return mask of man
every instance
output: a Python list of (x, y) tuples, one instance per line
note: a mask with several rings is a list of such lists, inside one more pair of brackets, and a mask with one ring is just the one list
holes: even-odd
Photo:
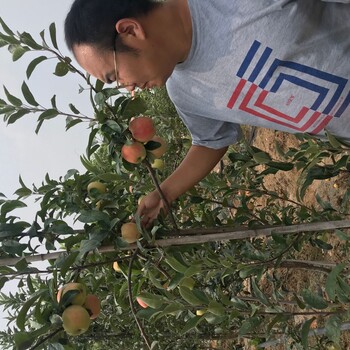
[[(75, 0), (65, 23), (66, 41), (81, 66), (92, 75), (107, 83), (115, 82), (120, 83), (131, 91), (135, 88), (151, 88), (166, 84), (169, 95), (192, 136), (193, 144), (184, 160), (174, 173), (161, 184), (161, 188), (169, 204), (192, 187), (208, 174), (226, 152), (228, 146), (240, 138), (240, 123), (271, 128), (296, 133), (306, 132), (323, 136), (326, 130), (344, 139), (350, 139), (350, 64), (349, 60), (350, 44), (350, 6), (346, 5), (350, 1), (292, 0), (171, 0), (163, 2), (154, 2), (147, 0)], [(155, 190), (144, 198), (138, 209), (145, 225), (150, 225), (162, 209), (166, 207)]]

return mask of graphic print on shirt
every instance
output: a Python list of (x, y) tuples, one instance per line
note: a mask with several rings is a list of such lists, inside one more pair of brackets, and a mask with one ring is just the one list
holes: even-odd
[(272, 48), (264, 47), (259, 41), (254, 41), (236, 74), (240, 79), (227, 105), (231, 109), (235, 107), (259, 118), (291, 129), (297, 132), (305, 132), (316, 134), (322, 131), (333, 118), (340, 118), (350, 103), (350, 88), (347, 79), (295, 62), (281, 60), (274, 57)]

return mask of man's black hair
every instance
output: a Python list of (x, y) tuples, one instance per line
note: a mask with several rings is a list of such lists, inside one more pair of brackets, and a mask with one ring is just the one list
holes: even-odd
[(123, 44), (117, 34), (115, 26), (120, 19), (127, 18), (137, 18), (141, 16), (146, 15), (157, 6), (159, 6), (159, 2), (148, 0), (75, 0), (65, 20), (65, 37), (68, 48), (71, 50), (77, 45), (84, 44), (91, 45), (98, 49), (105, 50), (113, 50), (115, 46), (117, 52), (130, 51), (129, 47)]

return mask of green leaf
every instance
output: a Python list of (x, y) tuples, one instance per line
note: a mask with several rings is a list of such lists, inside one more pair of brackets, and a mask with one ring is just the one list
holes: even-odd
[(14, 36), (14, 32), (8, 27), (1, 17), (0, 18), (0, 23), (6, 33), (11, 36)]
[(240, 268), (239, 272), (239, 276), (243, 279), (247, 278), (248, 276), (257, 275), (261, 273), (263, 271), (264, 267), (258, 266), (244, 266)]
[(67, 132), (70, 128), (71, 128), (80, 123), (83, 122), (80, 118), (76, 118), (74, 119), (70, 117), (67, 117), (66, 121), (66, 125), (65, 127)]
[(14, 96), (10, 94), (6, 87), (4, 85), (4, 91), (7, 98), (10, 103), (15, 106), (18, 107), (22, 106), (22, 101)]
[(211, 301), (208, 306), (208, 311), (218, 316), (221, 316), (225, 314), (225, 307), (221, 304), (215, 301)]
[(161, 282), (155, 275), (151, 270), (148, 270), (147, 272), (148, 278), (149, 276), (150, 281), (156, 288), (161, 289), (163, 290), (164, 288), (161, 283)]
[(175, 312), (181, 311), (185, 310), (185, 308), (182, 304), (175, 302), (174, 302), (169, 305), (166, 306), (162, 313), (164, 315), (173, 314)]
[(143, 113), (147, 110), (147, 106), (145, 102), (142, 98), (137, 97), (133, 99), (129, 99), (125, 107), (122, 112), (122, 115), (126, 117), (132, 117)]
[(10, 224), (0, 224), (0, 239), (3, 238), (9, 238), (17, 236), (22, 235), (25, 228), (23, 225), (18, 225), (18, 223), (12, 223)]
[(73, 300), (80, 292), (78, 289), (73, 289), (66, 291), (61, 298), (59, 302), (59, 306), (65, 308), (71, 304)]
[(31, 62), (28, 66), (26, 71), (26, 75), (28, 79), (29, 79), (36, 67), (42, 62), (48, 59), (47, 58), (46, 56), (40, 56), (31, 61)]
[(165, 259), (165, 261), (170, 267), (176, 271), (184, 274), (187, 271), (188, 267), (179, 262), (175, 257), (168, 255)]
[(109, 222), (109, 217), (107, 213), (95, 210), (83, 210), (77, 220), (83, 223), (91, 223), (100, 221)]
[(184, 300), (190, 304), (190, 305), (197, 306), (203, 305), (203, 302), (195, 295), (193, 291), (192, 291), (188, 288), (184, 286), (180, 286), (179, 289), (180, 294)]
[(71, 103), (70, 102), (69, 107), (74, 114), (78, 114), (81, 112)]
[(261, 303), (267, 306), (271, 306), (271, 304), (270, 302), (263, 292), (261, 291), (256, 283), (256, 280), (254, 279), (252, 279), (252, 286), (254, 293), (254, 295), (258, 298)]
[(13, 124), (18, 120), (20, 119), (25, 115), (29, 113), (29, 111), (25, 109), (22, 109), (10, 115), (8, 119), (7, 120), (7, 124), (9, 125)]
[(271, 161), (271, 159), (269, 155), (267, 153), (263, 152), (258, 152), (253, 154), (253, 158), (257, 163), (261, 164), (265, 164)]
[(294, 168), (294, 164), (290, 163), (281, 162), (277, 162), (272, 161), (267, 163), (267, 165), (270, 167), (276, 168), (276, 169), (284, 171), (290, 171)]
[(49, 27), (49, 30), (52, 43), (54, 47), (54, 48), (58, 49), (56, 34), (56, 28), (55, 23), (51, 23)]
[(10, 36), (8, 36), (2, 33), (0, 33), (0, 39), (6, 41), (8, 44), (17, 45), (21, 43), (13, 36), (8, 35)]
[(340, 339), (341, 333), (341, 318), (340, 320), (339, 316), (333, 315), (328, 318), (327, 319), (325, 324), (326, 332), (327, 337), (333, 341), (334, 342), (338, 344)]
[(13, 255), (22, 256), (23, 252), (27, 249), (27, 245), (26, 244), (22, 244), (15, 240), (7, 240), (2, 243), (2, 247), (3, 251), (9, 254)]
[(154, 309), (159, 309), (163, 304), (163, 299), (160, 295), (156, 295), (146, 292), (144, 292), (136, 296), (150, 307)]
[(47, 324), (40, 328), (33, 331), (27, 332), (16, 332), (14, 336), (15, 346), (16, 344), (16, 350), (26, 350), (30, 348), (34, 342), (38, 340), (39, 337), (45, 334), (49, 331), (52, 326), (53, 325)]
[(26, 319), (29, 315), (28, 311), (37, 300), (38, 299), (43, 295), (47, 293), (47, 289), (43, 289), (38, 291), (29, 297), (29, 298), (23, 305), (17, 316), (16, 323), (19, 329), (23, 331), (25, 327), (25, 323)]
[(301, 295), (306, 303), (312, 308), (318, 309), (320, 310), (325, 309), (328, 307), (328, 303), (320, 296), (316, 294), (311, 292), (310, 290), (304, 289), (301, 294)]
[(309, 346), (309, 342), (308, 341), (309, 337), (309, 333), (312, 322), (317, 318), (313, 317), (305, 322), (302, 327), (301, 334), (301, 342), (305, 350), (308, 350)]
[(19, 208), (23, 208), (27, 206), (24, 202), (17, 200), (9, 200), (4, 203), (1, 208), (1, 216), (5, 218), (6, 214), (14, 210)]
[(15, 192), (19, 197), (19, 199), (25, 197), (29, 196), (32, 192), (24, 183), (21, 176), (19, 176), (19, 183), (20, 183), (22, 187)]
[(262, 320), (257, 317), (258, 316), (254, 316), (250, 318), (243, 321), (241, 326), (239, 330), (239, 335), (242, 336), (253, 331), (257, 331), (257, 327), (259, 326), (262, 321)]
[(29, 104), (33, 106), (38, 106), (38, 104), (35, 99), (30, 90), (28, 86), (25, 82), (23, 82), (22, 87), (22, 92), (24, 97)]
[(62, 77), (69, 73), (69, 66), (64, 62), (59, 62), (56, 66), (54, 74), (57, 76)]
[(338, 229), (337, 230), (336, 228), (335, 233), (339, 239), (346, 241), (350, 240), (350, 236), (346, 234), (346, 233)]
[(19, 272), (21, 272), (27, 269), (28, 265), (28, 263), (25, 258), (23, 258), (19, 260), (15, 265), (16, 270)]
[(44, 120), (40, 120), (42, 121), (39, 121), (35, 130), (35, 133), (38, 134), (40, 129), (43, 124)]
[(19, 46), (13, 51), (12, 55), (12, 59), (14, 62), (21, 58), (28, 50), (29, 52), (29, 49), (21, 46)]
[(24, 32), (20, 34), (20, 36), (21, 42), (27, 45), (31, 48), (35, 50), (42, 50), (43, 48), (43, 46), (42, 46), (37, 43), (36, 42), (30, 34), (26, 32)]
[(51, 119), (59, 115), (59, 112), (55, 109), (48, 109), (40, 115), (38, 119), (38, 122)]
[(194, 317), (190, 319), (186, 322), (185, 326), (181, 331), (181, 332), (179, 333), (184, 334), (198, 326), (198, 325), (205, 319), (199, 316), (194, 316)]
[(233, 306), (237, 309), (240, 310), (245, 311), (249, 310), (249, 305), (247, 303), (240, 299), (236, 297), (231, 297), (230, 301)]
[(325, 289), (330, 300), (335, 301), (336, 294), (335, 289), (336, 291), (337, 282), (337, 278), (341, 271), (345, 268), (345, 264), (343, 263), (338, 265), (334, 268), (332, 270), (327, 277)]
[(100, 247), (101, 243), (99, 240), (91, 239), (89, 240), (82, 240), (80, 245), (79, 252), (80, 250), (80, 255), (87, 253), (96, 249)]
[(54, 96), (51, 98), (51, 104), (52, 108), (57, 110), (56, 97), (56, 95), (52, 95)]
[(66, 274), (69, 269), (75, 262), (79, 254), (79, 252), (74, 252), (70, 254), (64, 259), (64, 262), (60, 265), (61, 273), (62, 277), (64, 278)]
[(86, 153), (87, 153), (89, 160), (92, 153), (93, 153), (92, 150), (94, 143), (95, 138), (97, 133), (98, 133), (99, 129), (96, 128), (92, 130), (91, 131), (89, 135), (89, 139), (88, 144), (86, 149)]
[(202, 265), (196, 264), (194, 264), (190, 266), (184, 273), (184, 274), (186, 277), (190, 277), (196, 274), (197, 274), (201, 273), (202, 269)]

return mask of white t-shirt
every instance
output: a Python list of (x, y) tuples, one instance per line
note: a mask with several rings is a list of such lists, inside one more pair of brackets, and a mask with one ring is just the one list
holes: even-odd
[(326, 131), (350, 141), (350, 6), (346, 4), (313, 0), (189, 0), (193, 31), (192, 45), (188, 58), (182, 63), (177, 65), (172, 75), (167, 82), (167, 90), (179, 113), (192, 135), (193, 144), (216, 148), (220, 148), (236, 142), (240, 136), (240, 124), (258, 126), (295, 133), (310, 133), (322, 136)]

